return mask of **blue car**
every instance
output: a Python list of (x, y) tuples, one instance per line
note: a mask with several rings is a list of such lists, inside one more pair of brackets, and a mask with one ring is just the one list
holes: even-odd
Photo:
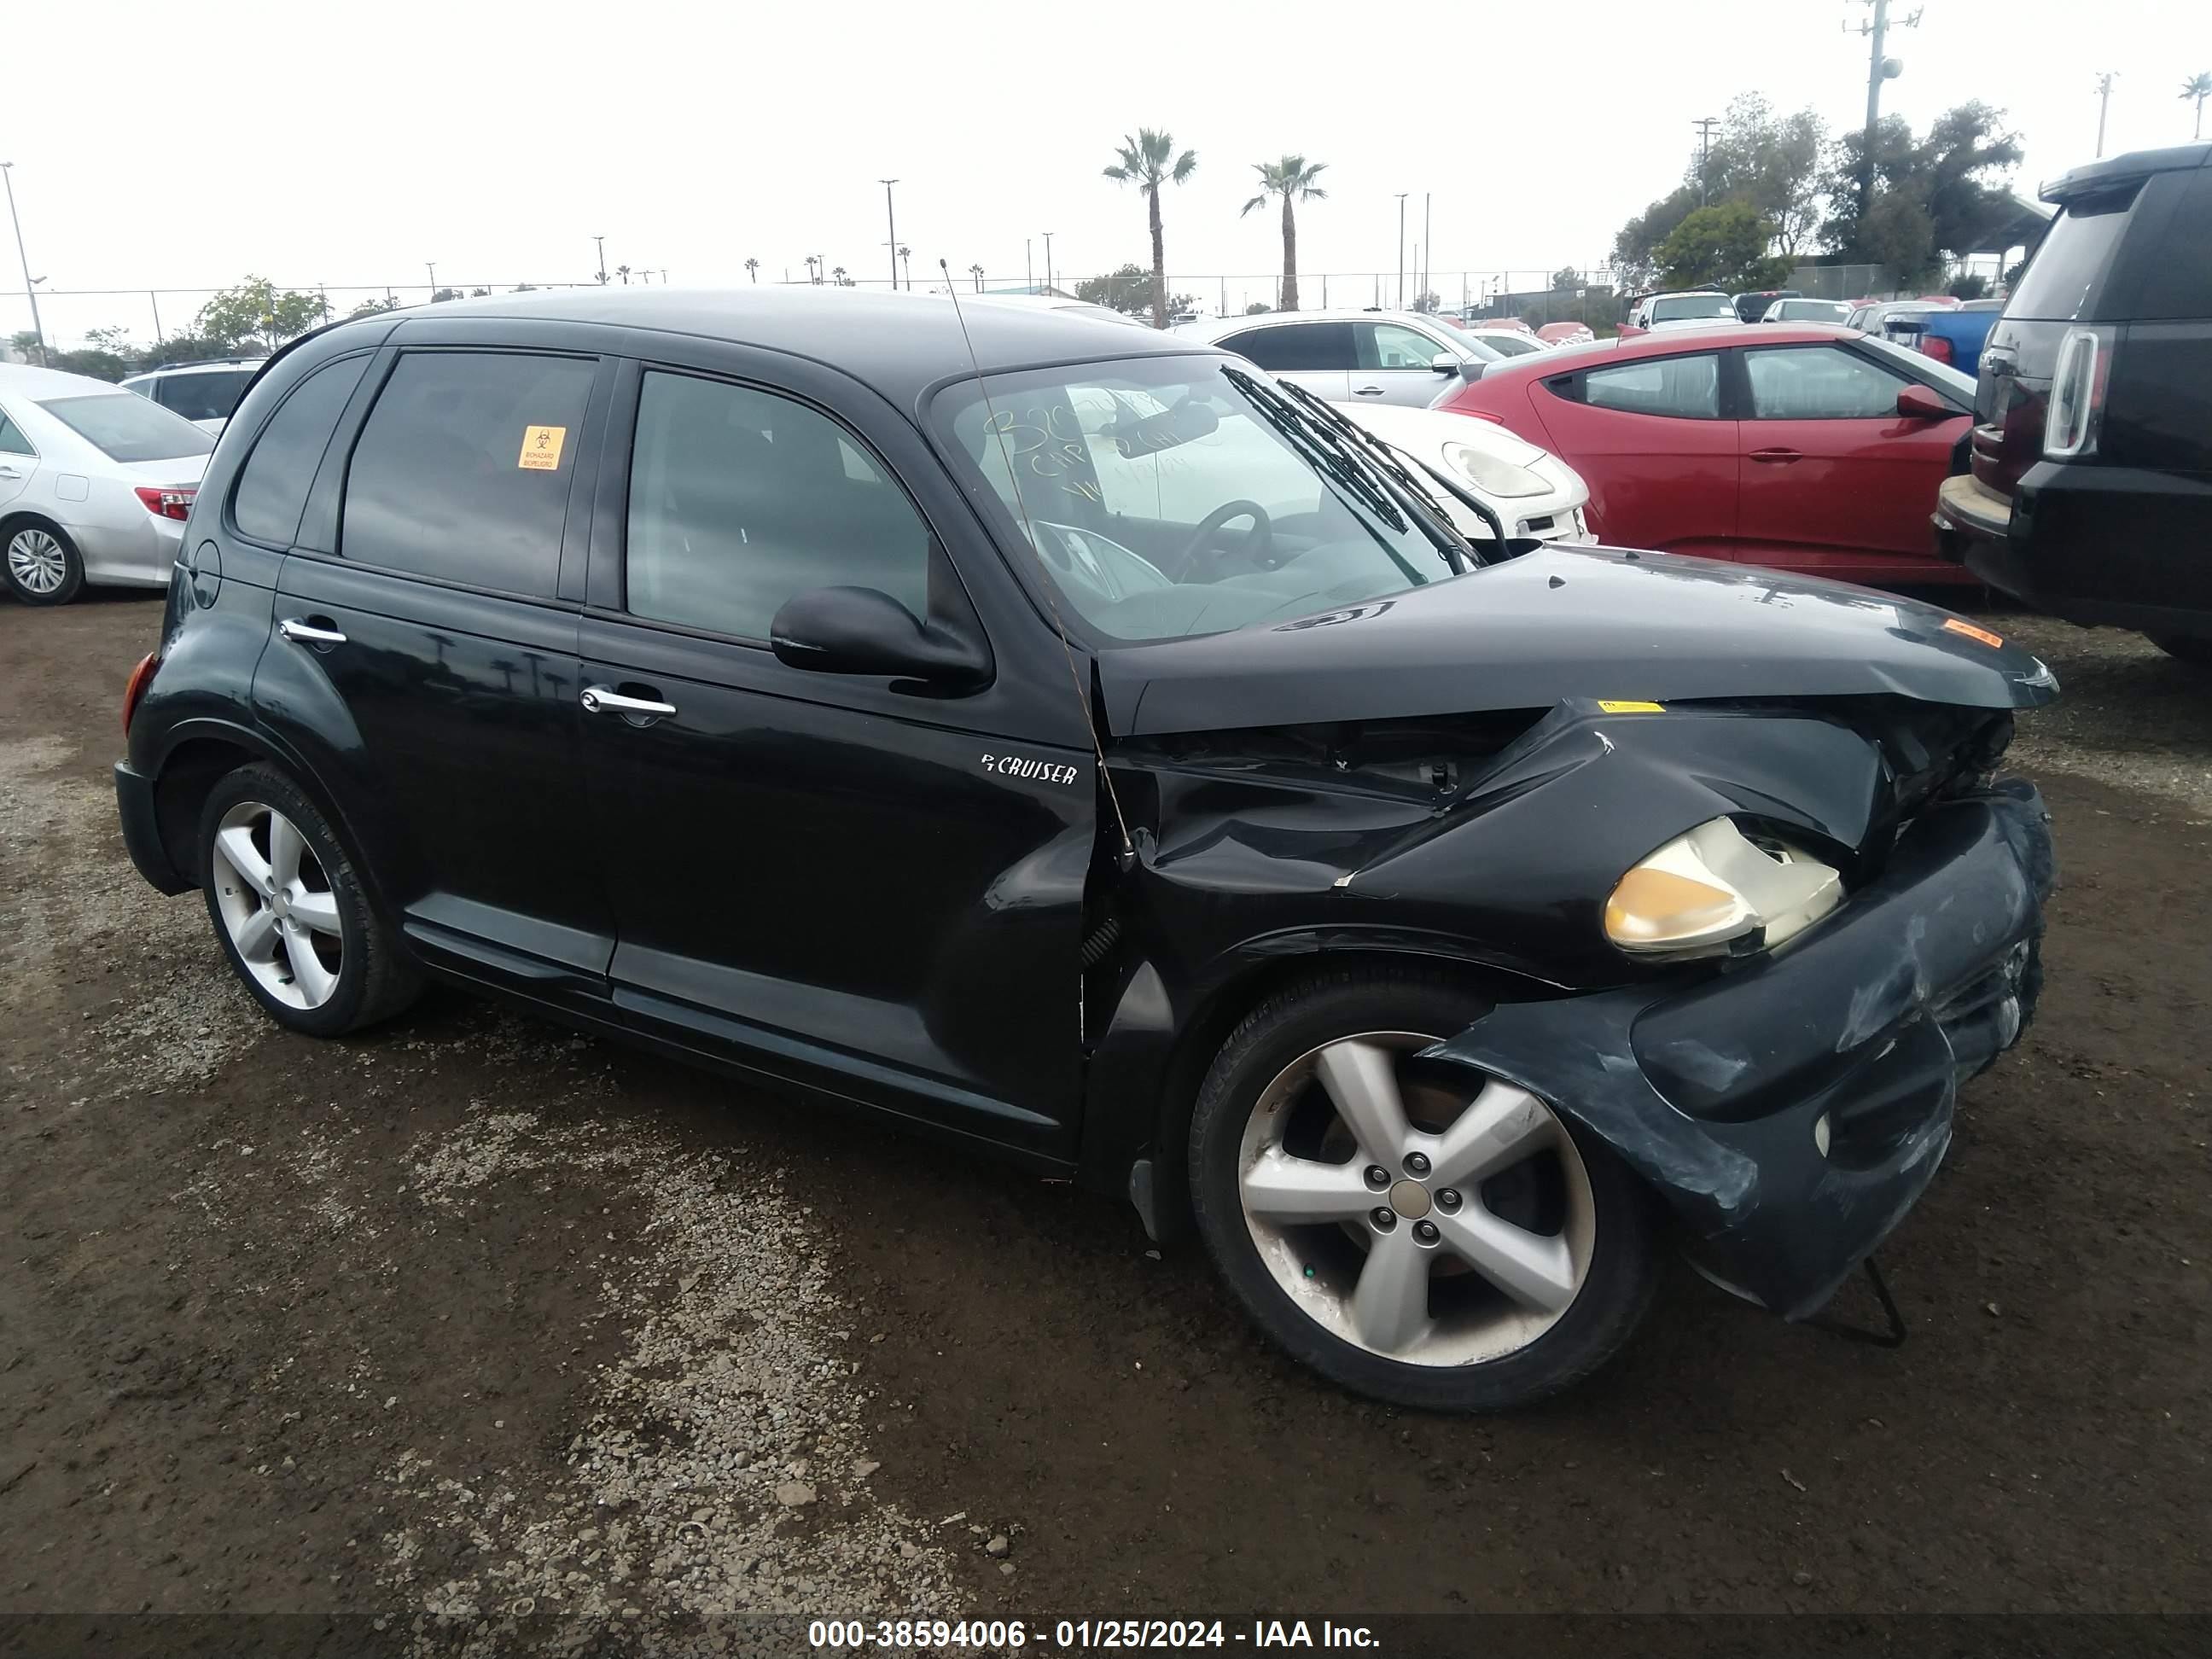
[(1983, 347), (2005, 303), (2002, 299), (1971, 300), (1956, 308), (1932, 308), (1923, 312), (1894, 315), (1884, 321), (1884, 337), (1953, 367), (1970, 376), (1977, 374)]

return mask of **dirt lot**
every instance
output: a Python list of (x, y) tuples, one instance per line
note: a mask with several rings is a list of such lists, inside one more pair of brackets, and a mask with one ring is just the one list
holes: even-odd
[(2211, 1267), (2212, 684), (2133, 639), (2004, 617), (2057, 667), (2070, 700), (2030, 726), (2017, 752), (2055, 806), (2063, 863), (2043, 1015), (2021, 1048), (1970, 1090), (1947, 1171), (1882, 1257), (1914, 1332), (1893, 1353), (1771, 1322), (1680, 1273), (1626, 1360), (1574, 1397), (1519, 1418), (1469, 1422), (1407, 1415), (1340, 1396), (1262, 1348), (1191, 1253), (1150, 1254), (1133, 1217), (1085, 1196), (448, 995), (362, 1040), (321, 1045), (276, 1034), (222, 970), (198, 897), (157, 898), (125, 861), (106, 778), (122, 678), (157, 625), (155, 600), (124, 596), (50, 613), (0, 611), (0, 1610), (598, 1611), (645, 1620), (701, 1609), (1187, 1611), (2212, 1609), (2207, 1268)]

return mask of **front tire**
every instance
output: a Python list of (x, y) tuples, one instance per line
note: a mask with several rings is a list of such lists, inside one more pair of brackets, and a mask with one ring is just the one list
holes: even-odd
[(1646, 1313), (1657, 1276), (1650, 1196), (1601, 1142), (1529, 1092), (1455, 1065), (1418, 1065), (1413, 1056), (1479, 1018), (1489, 1005), (1462, 984), (1415, 970), (1358, 968), (1325, 975), (1263, 1001), (1229, 1036), (1203, 1084), (1190, 1127), (1189, 1163), (1194, 1214), (1211, 1256), (1255, 1323), (1291, 1355), (1349, 1389), (1395, 1404), (1445, 1411), (1494, 1411), (1527, 1405), (1585, 1378), (1620, 1350)]
[(286, 775), (270, 765), (252, 765), (231, 773), (214, 787), (203, 808), (198, 848), (204, 896), (216, 935), (233, 969), (269, 1015), (289, 1030), (326, 1038), (358, 1030), (398, 1012), (418, 994), (419, 981), (320, 811)]
[(33, 606), (60, 605), (76, 599), (85, 583), (82, 559), (70, 538), (58, 526), (42, 520), (21, 520), (7, 531), (4, 550), (0, 552), (0, 573), (11, 593), (21, 602)]

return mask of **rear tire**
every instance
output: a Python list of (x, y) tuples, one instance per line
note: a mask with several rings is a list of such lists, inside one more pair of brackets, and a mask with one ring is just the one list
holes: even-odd
[(0, 554), (0, 578), (16, 599), (28, 606), (51, 606), (66, 604), (76, 598), (85, 583), (82, 559), (70, 538), (60, 527), (43, 520), (22, 519), (9, 524)]
[(2197, 635), (2153, 634), (2147, 636), (2165, 653), (2180, 661), (2197, 666), (2212, 666), (2212, 638)]
[(419, 994), (421, 982), (319, 809), (290, 778), (272, 765), (255, 764), (232, 772), (216, 784), (203, 807), (198, 846), (198, 875), (216, 939), (236, 975), (270, 1017), (289, 1030), (323, 1038), (355, 1031), (398, 1012)]
[[(1194, 1216), (1211, 1256), (1251, 1317), (1286, 1352), (1343, 1387), (1392, 1403), (1445, 1412), (1495, 1411), (1523, 1406), (1574, 1385), (1623, 1347), (1646, 1313), (1657, 1279), (1651, 1196), (1603, 1144), (1531, 1094), (1457, 1066), (1413, 1066), (1410, 1056), (1478, 1018), (1490, 1005), (1462, 982), (1416, 969), (1359, 967), (1330, 972), (1273, 996), (1253, 1011), (1227, 1039), (1202, 1085), (1189, 1132), (1189, 1168)], [(1395, 1146), (1376, 1125), (1395, 1121), (1404, 1131)]]

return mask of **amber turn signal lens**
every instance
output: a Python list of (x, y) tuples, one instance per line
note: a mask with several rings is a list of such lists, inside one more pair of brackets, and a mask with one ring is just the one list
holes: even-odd
[(1734, 892), (1668, 871), (1641, 866), (1627, 872), (1609, 898), (1605, 911), (1605, 930), (1614, 942), (1625, 945), (1651, 944), (1700, 935), (1726, 924), (1741, 907), (1741, 899)]

